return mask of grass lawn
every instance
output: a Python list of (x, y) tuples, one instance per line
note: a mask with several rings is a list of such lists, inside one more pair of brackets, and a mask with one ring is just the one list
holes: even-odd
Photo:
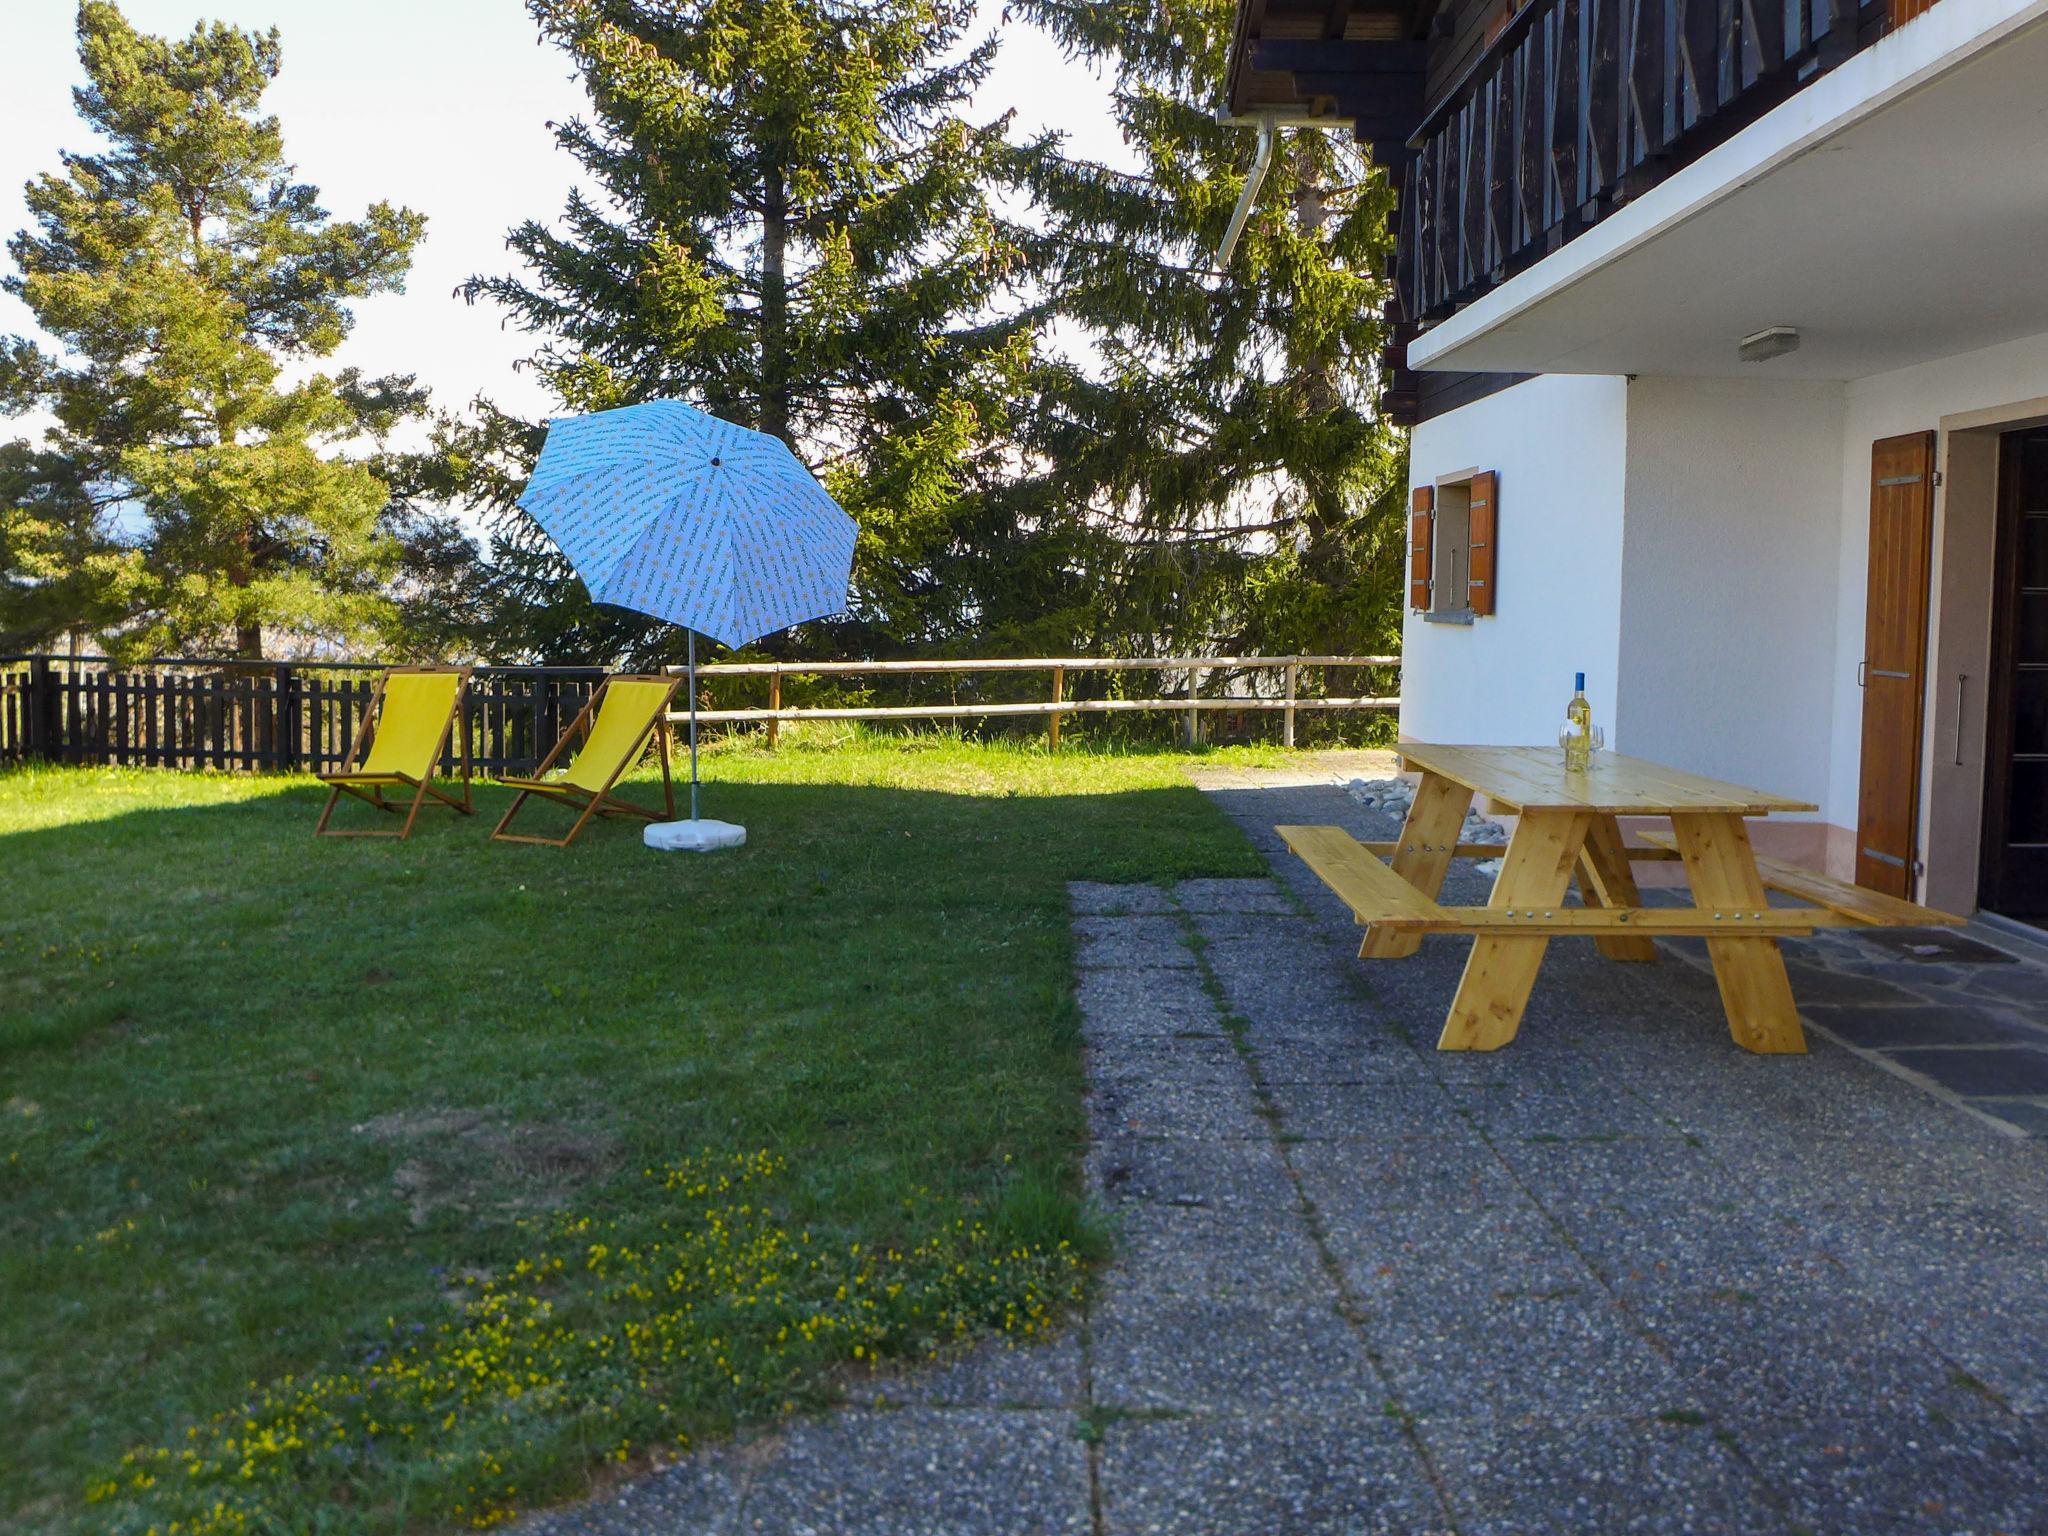
[(1083, 1113), (1064, 883), (1260, 874), (1258, 857), (1185, 780), (1186, 756), (859, 739), (708, 755), (705, 813), (747, 825), (747, 848), (705, 857), (644, 851), (636, 823), (599, 823), (568, 851), (487, 843), (506, 793), (484, 787), (477, 818), (426, 811), (411, 842), (313, 840), (320, 790), (309, 780), (101, 770), (17, 770), (0, 775), (0, 1503), (0, 1528), (30, 1532), (391, 1531), (486, 1523), (583, 1488), (602, 1461), (635, 1461), (831, 1395), (866, 1358), (925, 1353), (967, 1333), (1047, 1327), (1079, 1285), (1089, 1228), (1075, 1196)]

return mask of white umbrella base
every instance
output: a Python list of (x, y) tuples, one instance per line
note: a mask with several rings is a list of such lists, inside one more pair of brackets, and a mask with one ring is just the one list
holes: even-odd
[(746, 839), (746, 832), (743, 826), (716, 820), (697, 820), (654, 823), (644, 828), (643, 839), (646, 846), (659, 850), (706, 851), (743, 845)]

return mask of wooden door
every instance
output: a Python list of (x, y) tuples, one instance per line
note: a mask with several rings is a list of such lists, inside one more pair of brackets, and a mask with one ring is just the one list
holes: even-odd
[(1865, 649), (1858, 676), (1864, 690), (1856, 874), (1858, 884), (1898, 897), (1911, 897), (1915, 870), (1930, 581), (1935, 433), (1925, 432), (1877, 441), (1873, 446)]
[(1979, 900), (1989, 910), (2032, 921), (2048, 920), (2048, 429), (2006, 434), (2001, 444), (1998, 540), (1994, 574), (1992, 674), (1988, 697), (1985, 832)]

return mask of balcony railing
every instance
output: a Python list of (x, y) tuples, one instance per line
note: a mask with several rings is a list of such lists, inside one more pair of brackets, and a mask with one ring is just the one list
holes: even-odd
[(1857, 0), (1529, 0), (1428, 115), (1411, 138), (1398, 209), (1395, 281), (1407, 337), (1537, 260), (1751, 121), (1879, 35), (1889, 14), (1884, 2), (1860, 6)]

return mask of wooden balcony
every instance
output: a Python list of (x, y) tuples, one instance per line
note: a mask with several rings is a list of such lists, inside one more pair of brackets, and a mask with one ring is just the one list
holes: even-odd
[(1388, 173), (1397, 191), (1387, 349), (1382, 358), (1383, 412), (1407, 425), (1522, 375), (1420, 376), (1406, 367), (1408, 341), (1555, 250), (1747, 125), (1935, 0), (1521, 0), (1283, 0), (1241, 0), (1228, 84), (1229, 109), (1241, 116), (1275, 112), (1346, 123)]
[(1389, 169), (1398, 178), (1395, 283), (1401, 316), (1412, 327), (1430, 324), (1559, 247), (1630, 199), (1708, 150), (1880, 35), (1890, 16), (1888, 4), (1845, 0), (1529, 0), (1427, 113), (1404, 146), (1406, 162)]

